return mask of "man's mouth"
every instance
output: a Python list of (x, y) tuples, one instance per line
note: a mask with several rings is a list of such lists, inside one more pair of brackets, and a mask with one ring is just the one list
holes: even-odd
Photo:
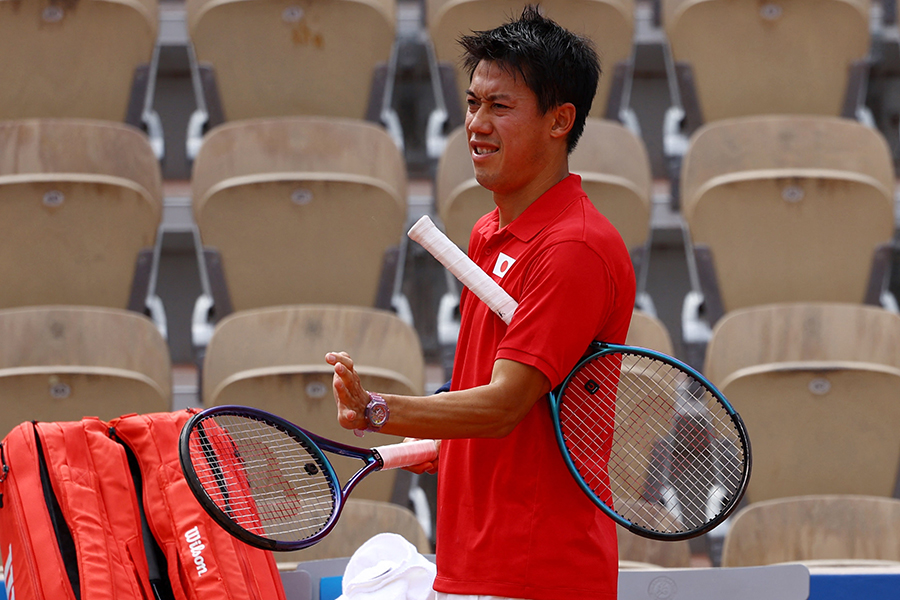
[(475, 155), (482, 156), (492, 154), (498, 152), (498, 148), (488, 148), (477, 146), (473, 146), (473, 151)]

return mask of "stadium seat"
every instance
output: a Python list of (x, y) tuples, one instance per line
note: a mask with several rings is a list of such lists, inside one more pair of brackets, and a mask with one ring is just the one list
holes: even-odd
[(798, 303), (747, 308), (729, 313), (718, 324), (707, 349), (705, 371), (744, 419), (752, 443), (753, 471), (745, 499), (752, 503), (777, 498), (814, 494), (857, 494), (888, 497), (897, 496), (897, 475), (900, 468), (900, 351), (900, 316), (883, 309), (856, 304)]
[[(725, 541), (722, 563), (724, 567), (745, 567), (790, 562), (803, 562), (811, 566), (825, 562), (847, 566), (866, 566), (876, 561), (891, 562), (895, 568), (900, 565), (900, 536), (895, 535), (900, 525), (900, 499), (852, 495), (811, 495), (773, 500), (751, 504), (736, 514)], [(834, 476), (839, 477), (845, 473), (836, 472)]]
[(685, 299), (683, 330), (687, 344), (707, 341), (710, 329), (723, 314), (744, 307), (776, 302), (821, 301), (897, 305), (887, 288), (894, 223), (893, 205), (894, 169), (888, 144), (878, 131), (854, 121), (833, 117), (795, 116), (762, 116), (720, 121), (706, 125), (694, 134), (682, 168), (682, 209), (694, 250), (688, 257), (695, 260), (699, 289), (693, 289)]
[(284, 563), (298, 563), (297, 568), (304, 569), (304, 562), (349, 557), (368, 540), (379, 533), (394, 533), (402, 536), (414, 546), (421, 554), (429, 554), (433, 552), (429, 539), (413, 512), (405, 507), (392, 503), (361, 499), (354, 497), (348, 500), (341, 514), (340, 519), (332, 532), (320, 542), (304, 550), (276, 553), (275, 558), (281, 564), (280, 569), (284, 570)]
[(664, 323), (654, 316), (643, 311), (635, 309), (633, 313), (625, 344), (651, 349), (672, 356), (673, 348), (671, 337)]
[(663, 27), (668, 41), (665, 57), (672, 104), (664, 119), (664, 152), (675, 192), (671, 199), (677, 208), (680, 164), (687, 148), (689, 136), (705, 123), (745, 116), (775, 114), (801, 114), (839, 116), (858, 119), (874, 127), (874, 119), (865, 105), (870, 39), (869, 2), (862, 0), (828, 0), (812, 3), (801, 0), (775, 0), (769, 3), (750, 0), (661, 0)]
[(0, 281), (0, 308), (55, 304), (84, 305), (145, 311), (152, 310), (159, 327), (165, 328), (164, 313), (152, 287), (153, 259), (162, 210), (161, 169), (144, 134), (129, 125), (103, 121), (68, 119), (32, 119), (0, 122)]
[[(617, 525), (617, 535), (620, 567), (620, 571), (623, 567), (623, 563), (633, 563), (651, 565), (662, 568), (689, 568), (691, 561), (691, 548), (688, 540), (669, 541), (653, 540), (635, 534)], [(658, 512), (662, 515), (658, 523), (672, 518), (671, 513), (659, 505), (645, 504), (645, 514), (653, 514), (649, 511)]]
[[(365, 389), (390, 393), (422, 395), (424, 386), (424, 358), (416, 331), (393, 314), (385, 311), (344, 306), (305, 305), (277, 307), (236, 312), (219, 323), (207, 348), (202, 375), (203, 406), (235, 404), (253, 406), (279, 415), (319, 435), (355, 446), (376, 446), (401, 441), (391, 436), (368, 433), (363, 441), (339, 426), (332, 390), (333, 369), (324, 360), (328, 351), (347, 351), (353, 358)], [(392, 498), (395, 472), (383, 472), (366, 478), (354, 493), (354, 497), (387, 501)], [(329, 456), (343, 483), (363, 465), (359, 460)]]
[(152, 98), (156, 73), (157, 54), (158, 0), (138, 0), (130, 2), (119, 0), (87, 0), (75, 3), (22, 0), (0, 3), (0, 64), (0, 121), (30, 118), (74, 118), (108, 120), (149, 128), (157, 159), (162, 157), (162, 132), (159, 117), (152, 110)]
[[(865, 62), (870, 44), (869, 3), (861, 0), (827, 0), (811, 3), (800, 0), (777, 0), (763, 4), (753, 0), (662, 0), (663, 24), (673, 60), (683, 69), (690, 71), (689, 79), (679, 80), (682, 102), (695, 93), (703, 123), (744, 116), (772, 114), (806, 114), (855, 117), (855, 110), (862, 100), (860, 88), (851, 86), (853, 65)], [(692, 91), (683, 89), (687, 81), (691, 82)], [(849, 103), (848, 115), (843, 108)]]
[[(435, 84), (438, 107), (430, 120), (428, 136), (434, 158), (439, 158), (444, 136), (440, 132), (452, 132), (463, 120), (468, 76), (460, 63), (461, 50), (457, 39), (474, 31), (488, 30), (521, 13), (526, 0), (426, 0), (426, 17), (431, 46), (431, 76)], [(632, 0), (549, 0), (539, 3), (542, 13), (555, 20), (564, 27), (593, 40), (600, 56), (603, 70), (591, 111), (593, 117), (626, 121), (636, 129), (636, 120), (627, 115), (627, 96), (630, 85), (634, 29), (634, 4)]]
[[(623, 563), (649, 564), (662, 568), (686, 568), (690, 566), (692, 551), (688, 540), (670, 541), (652, 540), (632, 533), (623, 528), (617, 527), (620, 569), (624, 568)], [(634, 310), (625, 344), (652, 349), (671, 356), (673, 352), (672, 342), (666, 326), (657, 317), (640, 310)], [(642, 505), (642, 515), (652, 515), (660, 521), (672, 519), (671, 513), (661, 505), (648, 503), (641, 499), (632, 499), (632, 503)]]
[(123, 414), (168, 411), (172, 402), (172, 378), (168, 347), (162, 336), (150, 319), (130, 311), (76, 306), (51, 306), (0, 310), (0, 419), (0, 438), (21, 422), (32, 420), (51, 421), (79, 420), (84, 416), (96, 416), (102, 419), (111, 419)]
[(193, 66), (204, 91), (199, 99), (200, 109), (189, 137), (189, 154), (192, 159), (200, 136), (199, 124), (211, 128), (224, 122), (267, 117), (314, 115), (380, 121), (390, 128), (397, 142), (402, 142), (398, 121), (392, 111), (390, 99), (393, 84), (396, 0), (341, 0), (298, 2), (294, 0), (263, 1), (259, 0), (187, 0), (186, 20), (194, 57)]
[(233, 311), (280, 305), (323, 303), (388, 308), (399, 301), (393, 285), (406, 215), (406, 175), (402, 155), (382, 128), (360, 121), (318, 117), (296, 117), (242, 121), (221, 125), (208, 134), (193, 169), (192, 190), (194, 216), (207, 256), (208, 288), (198, 302), (194, 325), (198, 331), (194, 342), (202, 347), (206, 336), (201, 334), (211, 305), (218, 320)]

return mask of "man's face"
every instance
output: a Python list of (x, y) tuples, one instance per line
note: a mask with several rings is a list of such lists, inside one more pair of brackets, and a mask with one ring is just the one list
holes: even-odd
[(497, 196), (508, 196), (526, 188), (546, 167), (551, 138), (550, 133), (554, 118), (551, 111), (542, 115), (539, 110), (536, 96), (528, 87), (521, 76), (517, 76), (493, 62), (483, 60), (475, 68), (467, 95), (466, 131), (477, 181)]

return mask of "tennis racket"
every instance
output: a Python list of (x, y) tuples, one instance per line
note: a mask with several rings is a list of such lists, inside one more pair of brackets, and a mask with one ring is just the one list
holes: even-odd
[[(595, 342), (562, 384), (550, 393), (550, 405), (557, 441), (570, 472), (584, 492), (600, 509), (628, 530), (648, 538), (673, 541), (698, 536), (720, 524), (735, 510), (745, 491), (751, 472), (750, 444), (744, 424), (729, 402), (703, 375), (677, 359), (649, 349)], [(422, 245), (509, 325), (517, 304), (496, 282), (447, 238), (426, 215), (412, 227), (408, 236)]]
[[(433, 440), (396, 444), (370, 449), (359, 448), (324, 439), (268, 412), (241, 406), (222, 406), (206, 409), (196, 414), (186, 423), (180, 435), (179, 454), (182, 469), (192, 492), (209, 515), (235, 537), (255, 547), (278, 551), (300, 550), (317, 543), (331, 531), (339, 518), (347, 497), (360, 481), (374, 471), (415, 465), (437, 458), (437, 447)], [(342, 487), (324, 451), (359, 459), (365, 464)]]

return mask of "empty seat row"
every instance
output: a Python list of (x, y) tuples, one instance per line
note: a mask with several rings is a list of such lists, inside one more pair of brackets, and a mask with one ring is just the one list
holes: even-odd
[[(195, 156), (203, 132), (225, 121), (288, 115), (318, 115), (371, 120), (387, 126), (395, 140), (402, 143), (399, 120), (393, 104), (398, 68), (398, 8), (395, 0), (340, 0), (333, 2), (240, 2), (220, 0), (189, 0), (184, 14), (199, 108), (190, 128), (190, 157)], [(662, 31), (665, 35), (673, 103), (666, 130), (668, 155), (674, 159), (683, 154), (686, 137), (705, 122), (756, 114), (816, 114), (865, 118), (864, 99), (871, 42), (868, 2), (833, 0), (812, 4), (796, 1), (663, 0), (660, 5)], [(0, 9), (0, 57), (8, 67), (0, 78), (0, 120), (42, 116), (95, 118), (123, 121), (150, 129), (159, 155), (162, 139), (158, 115), (152, 110), (158, 65), (159, 4), (154, 0), (133, 3), (88, 1), (77, 9), (26, 0)], [(431, 50), (429, 64), (438, 106), (429, 134), (443, 139), (461, 120), (466, 77), (459, 68), (458, 36), (497, 25), (521, 9), (526, 0), (435, 0), (423, 3), (422, 35)], [(592, 116), (627, 120), (635, 34), (635, 4), (630, 0), (550, 0), (541, 7), (552, 18), (595, 41), (605, 67)]]
[[(763, 116), (723, 121), (705, 126), (694, 135), (683, 168), (684, 213), (696, 283), (684, 303), (684, 341), (702, 346), (719, 317), (737, 308), (781, 301), (829, 301), (895, 305), (887, 289), (893, 231), (893, 169), (888, 144), (878, 132), (852, 120), (828, 117)], [(205, 251), (198, 330), (233, 311), (283, 304), (331, 303), (394, 309), (410, 320), (410, 311), (399, 291), (406, 216), (406, 173), (401, 153), (382, 128), (359, 121), (317, 117), (256, 119), (225, 124), (210, 132), (196, 162), (191, 184), (195, 219)], [(127, 308), (165, 317), (153, 289), (160, 241), (161, 189), (159, 167), (143, 134), (127, 125), (87, 120), (26, 120), (0, 122), (0, 194), (4, 198), (0, 270), (11, 284), (0, 295), (0, 307), (62, 303)], [(587, 193), (620, 231), (634, 255), (639, 281), (644, 281), (649, 260), (651, 174), (646, 149), (634, 133), (614, 121), (589, 119), (584, 136), (570, 159), (571, 171), (581, 174)], [(472, 223), (493, 206), (490, 193), (475, 182), (462, 129), (451, 136), (436, 173), (436, 210), (452, 240), (464, 247)], [(653, 312), (652, 300), (643, 294), (638, 306)], [(209, 337), (198, 334), (199, 347)]]

